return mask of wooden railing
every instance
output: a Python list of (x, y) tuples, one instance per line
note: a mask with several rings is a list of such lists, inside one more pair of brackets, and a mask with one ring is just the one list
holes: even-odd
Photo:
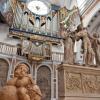
[(7, 55), (16, 55), (17, 51), (17, 47), (15, 46), (10, 45), (5, 43), (0, 42), (0, 53)]

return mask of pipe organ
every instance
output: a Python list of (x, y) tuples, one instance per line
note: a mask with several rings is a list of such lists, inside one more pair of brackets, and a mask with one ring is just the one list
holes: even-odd
[[(39, 32), (37, 33), (47, 35), (54, 36), (52, 35), (56, 36), (58, 35), (59, 29), (59, 14), (57, 9), (59, 9), (59, 6), (50, 5), (52, 6), (52, 8), (49, 14), (42, 16), (41, 16), (34, 14), (27, 8), (25, 3), (18, 3), (18, 1), (15, 9), (15, 11), (14, 18), (12, 28), (16, 28), (21, 30), (25, 30), (31, 32)], [(22, 10), (22, 6), (23, 4), (23, 8)]]

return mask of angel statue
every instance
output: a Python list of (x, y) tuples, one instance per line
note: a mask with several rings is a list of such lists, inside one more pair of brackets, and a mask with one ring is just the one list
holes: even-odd
[(14, 77), (7, 82), (6, 86), (2, 87), (0, 91), (0, 100), (41, 100), (42, 95), (40, 90), (36, 83), (35, 82), (32, 78), (30, 74), (28, 74), (29, 70), (30, 69), (26, 66), (28, 65), (23, 64), (19, 64), (15, 69), (14, 73)]

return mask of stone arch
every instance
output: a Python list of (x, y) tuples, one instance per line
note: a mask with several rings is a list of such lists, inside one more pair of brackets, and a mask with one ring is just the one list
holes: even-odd
[(52, 83), (52, 71), (50, 67), (51, 66), (44, 65), (40, 65), (39, 67), (38, 65), (37, 72), (37, 83), (39, 86), (41, 90), (42, 94), (43, 95), (42, 100), (51, 100), (51, 94), (52, 88), (51, 90), (52, 86), (51, 87)]
[(0, 59), (1, 59), (5, 60), (8, 64), (10, 67), (10, 62), (7, 58), (3, 57), (0, 57)]
[(7, 78), (8, 77), (9, 65), (10, 65), (8, 60), (4, 58), (0, 58), (0, 87), (4, 86), (6, 84)]
[(37, 66), (36, 70), (37, 70), (42, 66), (47, 66), (50, 70), (52, 74), (52, 72), (53, 71), (50, 65), (46, 64), (41, 64)]

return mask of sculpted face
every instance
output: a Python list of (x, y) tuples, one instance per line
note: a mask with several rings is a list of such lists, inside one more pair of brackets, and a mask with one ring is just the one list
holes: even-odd
[(23, 64), (22, 64), (18, 65), (19, 66), (15, 69), (14, 76), (17, 77), (21, 77), (19, 78), (26, 76), (27, 76), (28, 72), (28, 68), (27, 65)]
[(79, 32), (75, 34), (75, 38), (77, 42), (78, 41), (80, 40), (82, 36), (80, 35), (83, 35)]

